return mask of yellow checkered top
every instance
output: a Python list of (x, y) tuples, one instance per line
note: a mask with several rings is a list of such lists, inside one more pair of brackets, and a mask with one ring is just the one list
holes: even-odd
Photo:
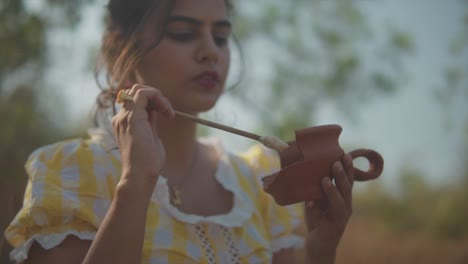
[[(244, 153), (237, 154), (226, 152), (218, 141), (211, 141), (206, 144), (213, 144), (223, 152), (216, 173), (216, 178), (224, 188), (233, 193), (234, 201), (233, 209), (224, 215), (202, 216), (185, 214), (170, 204), (166, 178), (160, 177), (155, 187), (148, 210), (142, 263), (270, 263), (274, 252), (282, 248), (292, 247), (301, 243), (302, 239), (293, 232), (303, 223), (302, 206), (296, 205), (284, 207), (278, 206), (270, 196), (262, 190), (261, 177), (279, 169), (278, 157), (275, 153), (257, 144)], [(73, 139), (42, 147), (31, 154), (25, 166), (29, 177), (22, 207), (5, 232), (6, 238), (15, 249), (11, 253), (11, 258), (20, 261), (26, 259), (30, 246), (36, 241), (47, 249), (54, 247), (70, 234), (86, 240), (92, 240), (108, 209), (121, 173), (120, 155), (118, 150), (108, 150), (98, 140), (84, 139)]]

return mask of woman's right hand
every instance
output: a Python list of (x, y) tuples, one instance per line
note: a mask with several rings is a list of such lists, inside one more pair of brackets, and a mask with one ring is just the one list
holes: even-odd
[(133, 97), (133, 101), (124, 101), (122, 109), (119, 112), (112, 120), (115, 136), (120, 150), (122, 163), (122, 176), (119, 183), (136, 183), (145, 186), (149, 185), (151, 191), (154, 187), (165, 162), (165, 150), (156, 130), (156, 119), (161, 117), (157, 114), (171, 118), (175, 116), (174, 111), (168, 99), (156, 88), (135, 84), (128, 93)]

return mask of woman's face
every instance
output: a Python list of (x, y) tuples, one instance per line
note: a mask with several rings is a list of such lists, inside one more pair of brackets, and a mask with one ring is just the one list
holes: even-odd
[[(231, 24), (228, 18), (228, 11), (223, 0), (177, 0), (159, 44), (146, 54), (137, 68), (136, 73), (138, 82), (157, 88), (169, 99), (176, 110), (192, 113), (207, 111), (215, 105), (224, 88), (230, 62), (230, 53), (228, 42), (231, 32)], [(158, 35), (154, 19), (149, 19), (143, 34), (144, 43), (146, 47), (150, 46)]]

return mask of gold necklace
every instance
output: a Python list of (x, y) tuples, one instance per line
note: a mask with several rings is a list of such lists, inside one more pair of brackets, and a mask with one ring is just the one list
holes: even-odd
[[(169, 194), (171, 203), (176, 206), (178, 206), (182, 205), (181, 192), (180, 188), (184, 183), (188, 177), (189, 173), (186, 173), (184, 179), (180, 182), (176, 184), (170, 184), (169, 181), (167, 183), (169, 184), (167, 184), (170, 190)], [(188, 170), (189, 172), (193, 171), (194, 168), (197, 160), (198, 150), (198, 143), (195, 148), (194, 155), (193, 159), (190, 166)]]

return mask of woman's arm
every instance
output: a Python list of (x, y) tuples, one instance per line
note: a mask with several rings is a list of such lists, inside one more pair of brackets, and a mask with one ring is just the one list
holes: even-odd
[[(134, 97), (132, 101), (125, 101), (122, 109), (113, 119), (114, 130), (121, 153), (122, 165), (122, 176), (119, 182), (111, 205), (98, 231), (84, 262), (85, 264), (100, 263), (126, 264), (141, 263), (147, 211), (153, 190), (165, 161), (165, 151), (156, 131), (156, 111), (173, 118), (174, 113), (170, 104), (160, 91), (154, 88), (138, 85), (134, 85), (129, 94)], [(151, 102), (157, 109), (147, 110), (147, 106)]]
[[(113, 118), (114, 131), (120, 149), (122, 164), (122, 175), (115, 192), (109, 209), (101, 224), (93, 241), (82, 241), (71, 236), (58, 246), (50, 250), (44, 250), (39, 246), (35, 246), (28, 258), (27, 263), (117, 263), (127, 264), (140, 263), (144, 240), (147, 210), (157, 180), (165, 159), (165, 151), (157, 135), (155, 122), (156, 110), (169, 117), (174, 116), (171, 106), (157, 89), (137, 85), (132, 88), (133, 96), (133, 101), (125, 103), (122, 110)], [(156, 105), (159, 109), (146, 110), (146, 107), (151, 100), (152, 105)]]
[(141, 256), (143, 247), (145, 228), (147, 210), (153, 188), (147, 184), (124, 183), (118, 185), (115, 196), (103, 222), (99, 229), (95, 239), (92, 244), (83, 263), (89, 264), (94, 263), (141, 263)]
[(292, 264), (296, 263), (295, 253), (293, 248), (289, 248), (280, 250), (279, 251), (274, 253), (273, 260), (272, 264)]
[(92, 241), (88, 240), (81, 240), (75, 236), (69, 235), (65, 240), (55, 247), (51, 249), (47, 250), (43, 248), (37, 243), (33, 243), (29, 251), (28, 256), (24, 263), (27, 264), (60, 264), (64, 263), (73, 264), (81, 264), (90, 247)]
[(308, 235), (307, 239), (306, 240), (306, 249), (307, 255), (305, 256), (308, 261), (308, 263), (321, 264), (331, 264), (335, 263), (336, 253), (336, 248), (333, 248), (328, 250), (324, 250), (320, 248), (320, 245), (324, 243), (320, 241), (317, 241), (317, 236), (313, 235)]

